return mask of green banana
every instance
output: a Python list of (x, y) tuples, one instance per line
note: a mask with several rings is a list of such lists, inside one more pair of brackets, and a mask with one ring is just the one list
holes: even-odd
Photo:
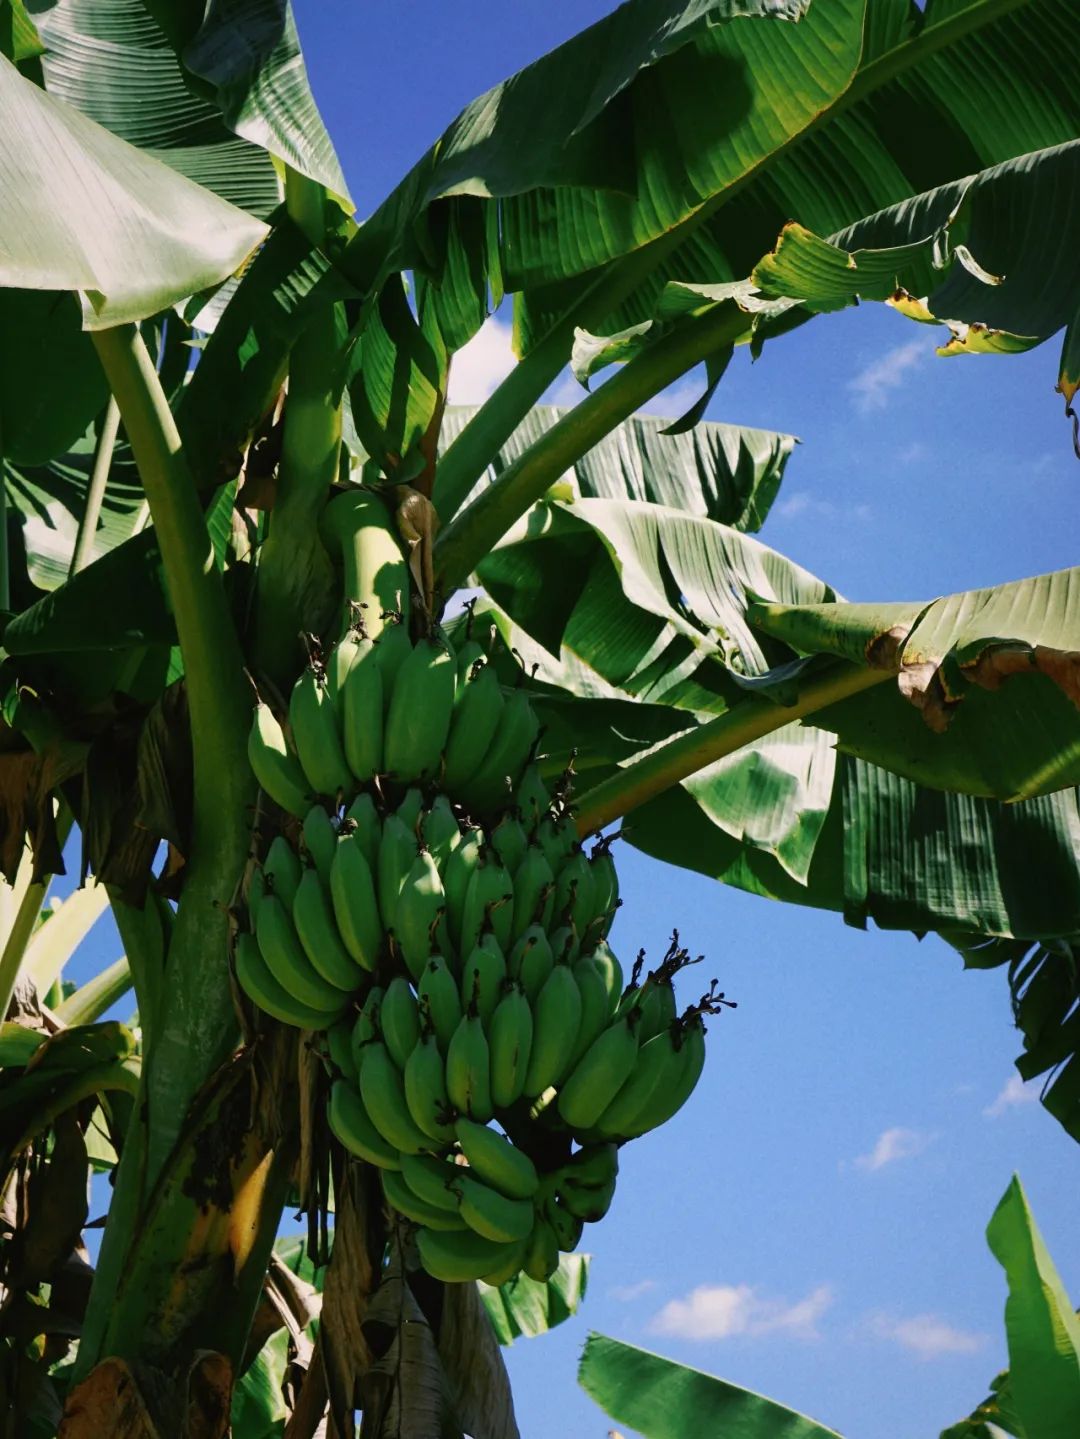
[[(653, 1091), (630, 1124), (627, 1132), (618, 1137), (633, 1138), (645, 1133), (668, 1121), (683, 1107), (695, 1088), (703, 1068), (705, 1056), (705, 1036), (704, 1027), (699, 1016), (695, 1016), (686, 1024), (679, 1027), (678, 1036), (681, 1040), (679, 1047), (672, 1046), (676, 1057), (664, 1082)], [(667, 1038), (666, 1033), (655, 1038)]]
[(523, 1264), (529, 1242), (527, 1238), (516, 1243), (505, 1246), (504, 1255), (501, 1261), (481, 1277), (484, 1283), (492, 1287), (498, 1287), (512, 1281), (519, 1273)]
[(403, 1077), (383, 1043), (374, 1041), (365, 1047), (360, 1076), (360, 1093), (372, 1121), (385, 1140), (403, 1153), (420, 1153), (433, 1148), (431, 1139), (421, 1131), (412, 1119), (406, 1101)]
[(540, 1283), (544, 1283), (552, 1277), (559, 1265), (559, 1244), (553, 1228), (546, 1218), (538, 1214), (529, 1240), (523, 1265), (524, 1273), (530, 1278)]
[(288, 813), (301, 820), (306, 813), (311, 803), (311, 787), (297, 758), (288, 746), (284, 730), (268, 706), (260, 701), (255, 708), (247, 748), (248, 761), (260, 787), (273, 802)]
[(328, 1028), (337, 1019), (344, 1004), (345, 996), (340, 994), (338, 1009), (312, 1007), (299, 1002), (274, 976), (262, 955), (254, 935), (245, 931), (237, 934), (234, 955), (234, 962), (237, 980), (247, 996), (263, 1011), (284, 1023), (298, 1028), (316, 1030)]
[(591, 938), (598, 941), (604, 939), (610, 931), (616, 911), (620, 904), (617, 872), (610, 850), (610, 842), (600, 841), (592, 850), (590, 865), (593, 881), (593, 898), (594, 918), (589, 927)]
[(509, 948), (513, 911), (513, 884), (507, 871), (491, 848), (485, 847), (469, 881), (460, 923), (459, 953), (464, 956), (470, 954), (489, 927), (503, 949)]
[(531, 1006), (521, 985), (511, 980), (493, 1013), (488, 1029), (490, 1057), (492, 1101), (496, 1109), (507, 1109), (522, 1096), (532, 1043), (533, 1019)]
[(326, 810), (319, 804), (309, 810), (303, 822), (302, 831), (303, 844), (323, 883), (328, 885), (331, 867), (337, 843), (337, 832)]
[(469, 681), (476, 666), (479, 661), (486, 661), (487, 657), (484, 648), (478, 641), (467, 635), (465, 641), (456, 649), (455, 664), (455, 705), (459, 703), (465, 687)]
[(268, 882), (268, 887), (281, 901), (286, 908), (291, 910), (302, 875), (302, 867), (296, 852), (282, 835), (277, 835), (269, 847), (263, 866), (264, 877)]
[(604, 975), (600, 967), (596, 965), (589, 955), (577, 960), (572, 968), (581, 997), (581, 1018), (578, 1036), (570, 1064), (575, 1066), (593, 1042), (607, 1026), (610, 1016), (608, 994)]
[(446, 743), (443, 782), (447, 790), (456, 793), (467, 787), (489, 754), (503, 715), (504, 702), (494, 667), (481, 657), (465, 682), (459, 683), (448, 739)]
[(425, 1134), (441, 1146), (452, 1142), (454, 1137), (453, 1126), (449, 1119), (451, 1109), (446, 1089), (444, 1060), (433, 1029), (429, 1026), (423, 1030), (404, 1067), (404, 1080), (406, 1100), (412, 1120)]
[(509, 972), (522, 986), (530, 1004), (535, 1005), (540, 993), (554, 966), (554, 958), (547, 934), (540, 926), (531, 926), (521, 937), (511, 953)]
[(344, 626), (350, 626), (358, 607), (366, 634), (375, 639), (382, 632), (385, 612), (402, 609), (409, 601), (409, 572), (396, 532), (393, 516), (383, 496), (361, 489), (352, 489), (331, 500), (320, 517), (320, 533), (331, 554), (342, 558), (344, 574)]
[(597, 1223), (606, 1216), (614, 1196), (617, 1182), (613, 1178), (604, 1184), (596, 1186), (576, 1186), (568, 1183), (557, 1188), (558, 1200), (570, 1215), (586, 1223)]
[(486, 1238), (498, 1242), (509, 1243), (527, 1239), (531, 1232), (535, 1217), (532, 1203), (525, 1199), (511, 1199), (491, 1188), (464, 1170), (454, 1184), (459, 1197), (459, 1212), (470, 1229)]
[(353, 1022), (347, 1017), (329, 1027), (326, 1033), (327, 1046), (332, 1069), (338, 1071), (341, 1076), (356, 1084), (358, 1077), (353, 1058), (351, 1043)]
[(381, 675), (384, 710), (384, 736), (386, 727), (385, 716), (389, 709), (392, 695), (401, 668), (412, 653), (413, 648), (407, 624), (399, 619), (389, 621), (376, 641), (376, 654)]
[(462, 965), (461, 982), (461, 995), (463, 1008), (474, 998), (486, 1032), (489, 1028), (506, 976), (506, 963), (498, 946), (490, 944), (476, 945)]
[(350, 626), (325, 658), (325, 674), (328, 693), (340, 710), (342, 703), (344, 685), (349, 671), (361, 652), (362, 635), (355, 626)]
[(401, 1156), (396, 1148), (385, 1139), (372, 1122), (358, 1090), (346, 1079), (338, 1079), (332, 1084), (327, 1113), (327, 1122), (332, 1132), (342, 1145), (354, 1155), (385, 1170), (399, 1169)]
[(537, 845), (530, 845), (518, 867), (513, 872), (514, 903), (510, 937), (515, 942), (532, 924), (539, 924), (545, 931), (552, 921), (554, 910), (555, 877), (544, 851)]
[(535, 832), (535, 841), (543, 851), (552, 869), (554, 875), (558, 875), (565, 861), (570, 858), (577, 843), (576, 832), (572, 821), (566, 814), (557, 816), (549, 813), (542, 818)]
[(471, 1004), (451, 1037), (446, 1056), (446, 1087), (451, 1104), (458, 1113), (472, 1118), (482, 1124), (491, 1119), (493, 1114), (490, 1085), (490, 1059), (488, 1042), (475, 1004)]
[(637, 1016), (632, 1012), (605, 1028), (586, 1050), (561, 1088), (558, 1103), (559, 1114), (573, 1132), (592, 1128), (633, 1071), (638, 1052)]
[(312, 787), (317, 793), (331, 796), (352, 790), (354, 783), (343, 749), (336, 707), (328, 692), (323, 676), (310, 666), (299, 678), (293, 688), (289, 704), (289, 720), (300, 763)]
[(379, 907), (385, 929), (395, 929), (397, 905), (407, 877), (419, 851), (415, 834), (398, 814), (390, 814), (383, 824), (379, 853), (377, 876)]
[(560, 923), (572, 925), (578, 935), (582, 936), (594, 917), (594, 883), (589, 861), (579, 846), (556, 873), (556, 885), (554, 901), (554, 912)]
[(374, 970), (383, 947), (384, 934), (377, 903), (373, 876), (357, 837), (358, 831), (340, 835), (331, 868), (330, 890), (333, 909), (343, 945), (350, 956), (365, 970)]
[(418, 996), (422, 1008), (426, 1007), (441, 1051), (446, 1054), (453, 1036), (461, 1023), (462, 1008), (457, 984), (443, 956), (433, 956), (428, 962), (418, 983)]
[(653, 985), (651, 994), (642, 1007), (642, 1017), (640, 1033), (641, 1042), (645, 1042), (670, 1027), (676, 1018), (677, 1004), (673, 986), (669, 978), (665, 976)]
[(357, 797), (346, 812), (341, 832), (351, 832), (361, 849), (373, 875), (377, 872), (378, 856), (382, 832), (382, 823), (370, 793), (365, 791)]
[(365, 972), (349, 955), (342, 942), (329, 893), (316, 869), (308, 867), (303, 874), (293, 902), (292, 915), (298, 937), (312, 967), (324, 980), (347, 993), (355, 991), (364, 980)]
[(500, 860), (510, 874), (514, 875), (525, 857), (529, 843), (527, 834), (520, 820), (514, 812), (507, 811), (491, 833), (490, 842)]
[(423, 792), (418, 786), (413, 785), (406, 790), (395, 812), (414, 834), (418, 834), (420, 822), (424, 807)]
[(553, 956), (556, 961), (571, 965), (575, 962), (578, 957), (580, 948), (577, 934), (572, 926), (564, 925), (550, 933), (549, 940)]
[(458, 1207), (457, 1196), (449, 1186), (461, 1172), (459, 1165), (427, 1154), (421, 1155), (403, 1155), (401, 1159), (401, 1175), (417, 1197), (433, 1208), (457, 1215)]
[(429, 638), (420, 640), (401, 666), (396, 678), (387, 713), (384, 752), (386, 771), (402, 782), (425, 777), (431, 778), (437, 774), (453, 711), (455, 676), (454, 658), (444, 642)]
[(573, 1154), (570, 1160), (555, 1175), (557, 1182), (574, 1187), (604, 1187), (616, 1178), (619, 1170), (617, 1145), (613, 1143), (599, 1143), (584, 1146)]
[(457, 1283), (476, 1281), (496, 1271), (518, 1247), (489, 1240), (471, 1230), (450, 1234), (424, 1227), (418, 1230), (416, 1238), (421, 1263), (429, 1275), (442, 1282)]
[(500, 719), (496, 739), (483, 763), (475, 770), (463, 792), (464, 800), (475, 810), (480, 813), (506, 805), (522, 774), (539, 733), (539, 723), (525, 689), (517, 688), (505, 702)]
[(383, 770), (384, 714), (383, 673), (376, 646), (370, 638), (364, 637), (356, 640), (356, 655), (344, 682), (340, 701), (343, 748), (350, 771), (357, 781), (366, 783)]
[(446, 794), (439, 794), (422, 817), (419, 831), (422, 844), (430, 850), (441, 871), (450, 855), (461, 840), (460, 830), (450, 802)]
[(565, 1074), (576, 1041), (581, 1015), (581, 997), (572, 971), (567, 964), (559, 962), (554, 965), (535, 1002), (533, 1043), (523, 1093), (530, 1098), (536, 1098), (552, 1085), (558, 1085)]
[(324, 980), (312, 967), (300, 943), (290, 914), (276, 894), (268, 892), (260, 903), (256, 920), (256, 934), (260, 951), (273, 976), (284, 989), (302, 1004), (316, 1010), (341, 1013), (346, 997), (342, 990)]
[(462, 925), (468, 888), (473, 874), (478, 867), (483, 843), (483, 833), (478, 829), (470, 829), (463, 836), (446, 861), (442, 876), (446, 895), (448, 924), (451, 941), (457, 955), (462, 953)]
[(416, 998), (409, 983), (404, 977), (398, 976), (387, 986), (380, 1009), (380, 1024), (384, 1042), (397, 1067), (404, 1071), (406, 1064), (420, 1037), (420, 1024)]
[(373, 986), (366, 998), (352, 1029), (350, 1048), (355, 1072), (359, 1080), (367, 1047), (380, 1036), (380, 1014), (384, 991), (380, 986)]
[(465, 1230), (467, 1224), (461, 1216), (427, 1203), (417, 1195), (401, 1173), (392, 1171), (384, 1171), (382, 1175), (383, 1190), (389, 1204), (407, 1218), (432, 1230), (450, 1232), (460, 1232)]
[(445, 916), (446, 900), (441, 877), (435, 859), (429, 851), (421, 850), (407, 873), (396, 910), (393, 938), (409, 972), (415, 980), (419, 980), (428, 961), (434, 952), (447, 952), (448, 936)]
[(462, 1117), (456, 1123), (455, 1134), (461, 1150), (476, 1178), (508, 1198), (519, 1200), (531, 1200), (539, 1188), (540, 1180), (533, 1161), (520, 1149), (496, 1130)]
[(514, 795), (514, 802), (527, 832), (533, 835), (542, 818), (550, 811), (551, 797), (541, 775), (538, 765), (532, 763), (527, 767)]
[(615, 1014), (624, 986), (624, 977), (621, 965), (606, 941), (602, 941), (595, 946), (590, 956), (593, 963), (598, 967), (604, 978), (608, 996), (609, 1014)]
[(554, 1230), (560, 1250), (571, 1253), (580, 1241), (583, 1231), (583, 1220), (572, 1214), (554, 1197), (549, 1197), (545, 1202), (543, 1208), (543, 1216)]

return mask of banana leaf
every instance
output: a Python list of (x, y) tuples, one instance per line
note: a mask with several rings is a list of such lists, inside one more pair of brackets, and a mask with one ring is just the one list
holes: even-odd
[(521, 1273), (508, 1283), (498, 1286), (478, 1284), (480, 1296), (500, 1345), (509, 1346), (519, 1337), (535, 1337), (552, 1329), (576, 1313), (585, 1297), (590, 1259), (588, 1255), (562, 1254), (557, 1271), (545, 1282), (536, 1281)]

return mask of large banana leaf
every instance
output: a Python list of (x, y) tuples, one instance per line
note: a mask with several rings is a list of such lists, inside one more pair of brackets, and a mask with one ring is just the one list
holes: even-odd
[[(344, 177), (311, 92), (301, 52), (291, 4), (284, 0), (247, 0), (242, 4), (197, 7), (180, 0), (146, 0), (145, 9), (156, 17), (182, 63), (184, 77), (193, 93), (208, 98), (229, 130), (321, 184), (350, 208)], [(100, 0), (93, 0), (96, 10), (101, 8)]]
[(35, 21), (46, 51), (41, 64), (46, 91), (123, 139), (249, 212), (264, 218), (280, 201), (281, 182), (264, 147), (234, 135), (209, 97), (192, 93), (164, 32), (142, 0), (58, 0), (36, 10)]
[[(961, 767), (959, 742), (931, 731), (890, 673), (861, 700), (849, 700), (799, 724), (783, 724), (783, 707), (831, 656), (897, 665), (910, 630), (913, 655), (928, 635), (937, 654), (985, 652), (971, 640), (993, 635), (995, 652), (1007, 656), (1043, 641), (1060, 648), (1071, 622), (1064, 577), (1048, 577), (928, 605), (862, 607), (839, 604), (829, 588), (755, 541), (708, 521), (635, 502), (584, 500), (539, 507), (479, 569), (506, 643), (519, 651), (542, 687), (548, 745), (558, 765), (577, 744), (584, 748), (579, 793), (672, 734), (764, 696), (778, 702), (777, 727), (771, 735), (710, 765), (633, 812), (626, 825), (630, 841), (647, 852), (761, 894), (842, 911), (850, 922), (922, 930), (961, 927), (985, 934), (1039, 937), (1074, 933), (1080, 923), (1080, 809), (1056, 753), (1065, 736), (1071, 756), (1080, 722), (1073, 706), (1045, 675), (1023, 673), (996, 692), (973, 686), (953, 721), (980, 741)], [(1010, 805), (986, 798), (988, 774), (1009, 795), (1023, 760), (1025, 781), (1060, 791)], [(789, 608), (761, 602), (781, 589), (821, 594), (823, 601)], [(815, 622), (814, 642), (797, 640), (780, 623), (783, 615)], [(903, 740), (913, 729), (926, 761), (913, 782)], [(1018, 737), (1019, 752), (993, 757), (996, 725)], [(948, 794), (941, 788), (959, 780), (976, 794)], [(854, 615), (865, 621), (841, 632), (841, 621)], [(891, 640), (892, 651), (874, 649), (882, 635)], [(1066, 728), (1054, 733), (1046, 714)]]
[(631, 1427), (647, 1439), (683, 1439), (689, 1435), (737, 1436), (741, 1439), (839, 1439), (836, 1431), (759, 1394), (684, 1365), (594, 1332), (587, 1340), (579, 1368), (579, 1383), (610, 1417)]
[[(633, 416), (586, 453), (560, 483), (560, 491), (569, 485), (577, 497), (646, 500), (718, 521), (739, 530), (753, 532), (761, 527), (778, 492), (788, 462), (798, 441), (793, 435), (718, 423), (700, 423), (681, 434), (664, 433), (669, 422), (650, 415)], [(532, 444), (569, 411), (552, 406), (537, 406), (493, 457), (488, 470), (478, 483), (474, 494), (493, 481)], [(476, 412), (472, 407), (447, 407), (439, 440), (448, 448)], [(438, 507), (438, 487), (433, 496)]]
[(82, 297), (84, 325), (99, 329), (160, 312), (175, 301), (219, 283), (240, 266), (266, 233), (264, 224), (128, 144), (23, 78), (12, 63), (0, 56), (0, 127), (6, 135), (19, 135), (19, 143), (6, 145), (0, 155), (0, 190), (8, 197), (0, 215), (0, 285), (20, 289), (77, 291)]

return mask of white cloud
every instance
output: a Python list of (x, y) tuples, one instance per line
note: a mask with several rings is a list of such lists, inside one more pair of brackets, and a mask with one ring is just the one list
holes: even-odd
[(818, 1338), (817, 1322), (834, 1301), (828, 1285), (820, 1285), (804, 1298), (793, 1303), (762, 1297), (754, 1286), (699, 1286), (684, 1298), (670, 1301), (654, 1317), (649, 1326), (651, 1331), (695, 1341), (717, 1340), (742, 1335), (753, 1337), (780, 1332), (802, 1339)]
[(875, 1337), (893, 1342), (913, 1352), (925, 1361), (951, 1354), (971, 1354), (979, 1351), (986, 1343), (986, 1336), (956, 1328), (940, 1317), (932, 1314), (922, 1314), (903, 1319), (881, 1313), (870, 1315), (866, 1327)]
[(884, 1131), (878, 1138), (872, 1150), (868, 1153), (854, 1158), (855, 1167), (873, 1172), (897, 1161), (917, 1156), (925, 1150), (935, 1137), (931, 1134), (902, 1127), (894, 1127)]
[(887, 405), (892, 392), (902, 387), (906, 373), (920, 363), (927, 351), (923, 340), (913, 340), (888, 351), (864, 367), (848, 384), (856, 409), (862, 414), (884, 409)]
[(1038, 1101), (1039, 1089), (1037, 1085), (1024, 1083), (1018, 1074), (1013, 1074), (1008, 1079), (995, 1100), (982, 1111), (986, 1118), (998, 1118), (1009, 1109)]
[(927, 458), (929, 453), (926, 445), (921, 440), (914, 440), (899, 451), (898, 458), (901, 463), (907, 465), (914, 464)]
[(451, 362), (448, 400), (450, 404), (475, 405), (483, 403), (512, 369), (516, 361), (512, 350), (510, 326), (492, 316), (465, 346), (454, 354)]
[(608, 1291), (610, 1296), (619, 1302), (624, 1303), (632, 1302), (656, 1288), (657, 1281), (653, 1279), (645, 1279), (632, 1284), (614, 1287)]
[(783, 519), (793, 519), (803, 515), (811, 515), (821, 518), (831, 519), (843, 513), (849, 518), (865, 522), (872, 518), (873, 512), (871, 506), (861, 503), (848, 507), (841, 507), (828, 500), (821, 499), (804, 490), (795, 490), (786, 494), (772, 506), (771, 516)]

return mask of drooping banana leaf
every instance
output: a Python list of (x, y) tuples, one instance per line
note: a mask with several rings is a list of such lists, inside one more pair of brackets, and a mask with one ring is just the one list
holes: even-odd
[(291, 4), (280, 0), (249, 0), (241, 5), (218, 5), (201, 10), (176, 0), (148, 0), (144, 8), (156, 18), (177, 55), (190, 91), (211, 104), (231, 131), (297, 171), (321, 183), (350, 210), (351, 204), (342, 171), (310, 90)]
[[(668, 421), (649, 415), (632, 416), (587, 453), (559, 483), (577, 497), (646, 500), (712, 519), (741, 531), (754, 532), (761, 528), (775, 499), (797, 440), (791, 435), (720, 423), (700, 423), (682, 434), (664, 434)], [(495, 456), (473, 493), (491, 483), (537, 439), (569, 412), (556, 406), (536, 406)], [(447, 449), (476, 412), (474, 407), (447, 406), (439, 441)], [(438, 488), (433, 497), (438, 508)]]
[(210, 96), (193, 94), (164, 31), (143, 0), (61, 0), (39, 9), (34, 19), (46, 50), (42, 63), (44, 86), (51, 96), (87, 116), (114, 134), (254, 215), (264, 219), (281, 199), (281, 182), (264, 147), (232, 132)]
[(509, 1346), (519, 1337), (534, 1337), (547, 1332), (576, 1313), (585, 1297), (590, 1259), (589, 1255), (563, 1254), (556, 1272), (546, 1282), (536, 1281), (521, 1273), (507, 1283), (497, 1286), (479, 1283), (480, 1296), (500, 1345)]
[[(625, 824), (630, 841), (647, 852), (761, 894), (841, 911), (852, 923), (925, 930), (960, 926), (983, 934), (1034, 937), (1074, 934), (1080, 924), (1080, 810), (1060, 768), (1045, 768), (1045, 754), (1056, 757), (1060, 737), (1015, 720), (1031, 714), (1030, 684), (1050, 685), (1045, 675), (1013, 679), (996, 692), (975, 687), (964, 703), (985, 706), (955, 723), (1011, 726), (1028, 747), (994, 762), (990, 738), (976, 756), (1004, 791), (1025, 760), (1027, 778), (1043, 770), (1055, 792), (1012, 804), (943, 790), (958, 777), (986, 794), (986, 779), (959, 772), (950, 738), (931, 732), (888, 666), (897, 663), (909, 631), (963, 646), (975, 632), (970, 618), (996, 603), (995, 642), (1011, 639), (998, 623), (1003, 615), (1024, 618), (1017, 637), (1029, 646), (1041, 635), (1058, 648), (1070, 625), (1068, 606), (1045, 597), (1066, 592), (1053, 577), (932, 606), (846, 606), (823, 585), (756, 541), (704, 520), (633, 502), (586, 500), (540, 507), (480, 568), (504, 641), (536, 668), (549, 750), (558, 768), (579, 743), (589, 756), (578, 778), (578, 795), (676, 733), (765, 698), (779, 704), (773, 733), (709, 765), (633, 811)], [(832, 655), (884, 665), (882, 682), (866, 692), (889, 722), (873, 728), (851, 699), (799, 724), (785, 723), (783, 707)], [(814, 616), (820, 648), (786, 642), (779, 618), (788, 612), (764, 598), (783, 589), (820, 592), (824, 601), (791, 609), (792, 617)], [(941, 756), (935, 789), (906, 778), (897, 735), (916, 725), (922, 754)], [(1061, 722), (1080, 729), (1073, 703), (1057, 690)], [(871, 751), (859, 757), (835, 751), (835, 731), (846, 749)], [(890, 651), (873, 643), (899, 626)], [(841, 621), (854, 615), (865, 621), (842, 632)], [(844, 742), (849, 721), (860, 745)]]
[(19, 136), (19, 144), (6, 145), (0, 158), (0, 189), (19, 203), (5, 203), (0, 219), (0, 285), (20, 289), (75, 291), (83, 297), (83, 321), (90, 328), (101, 328), (158, 313), (177, 300), (216, 284), (238, 268), (266, 233), (262, 223), (125, 142), (24, 79), (9, 61), (0, 57), (0, 123), (5, 134)]

